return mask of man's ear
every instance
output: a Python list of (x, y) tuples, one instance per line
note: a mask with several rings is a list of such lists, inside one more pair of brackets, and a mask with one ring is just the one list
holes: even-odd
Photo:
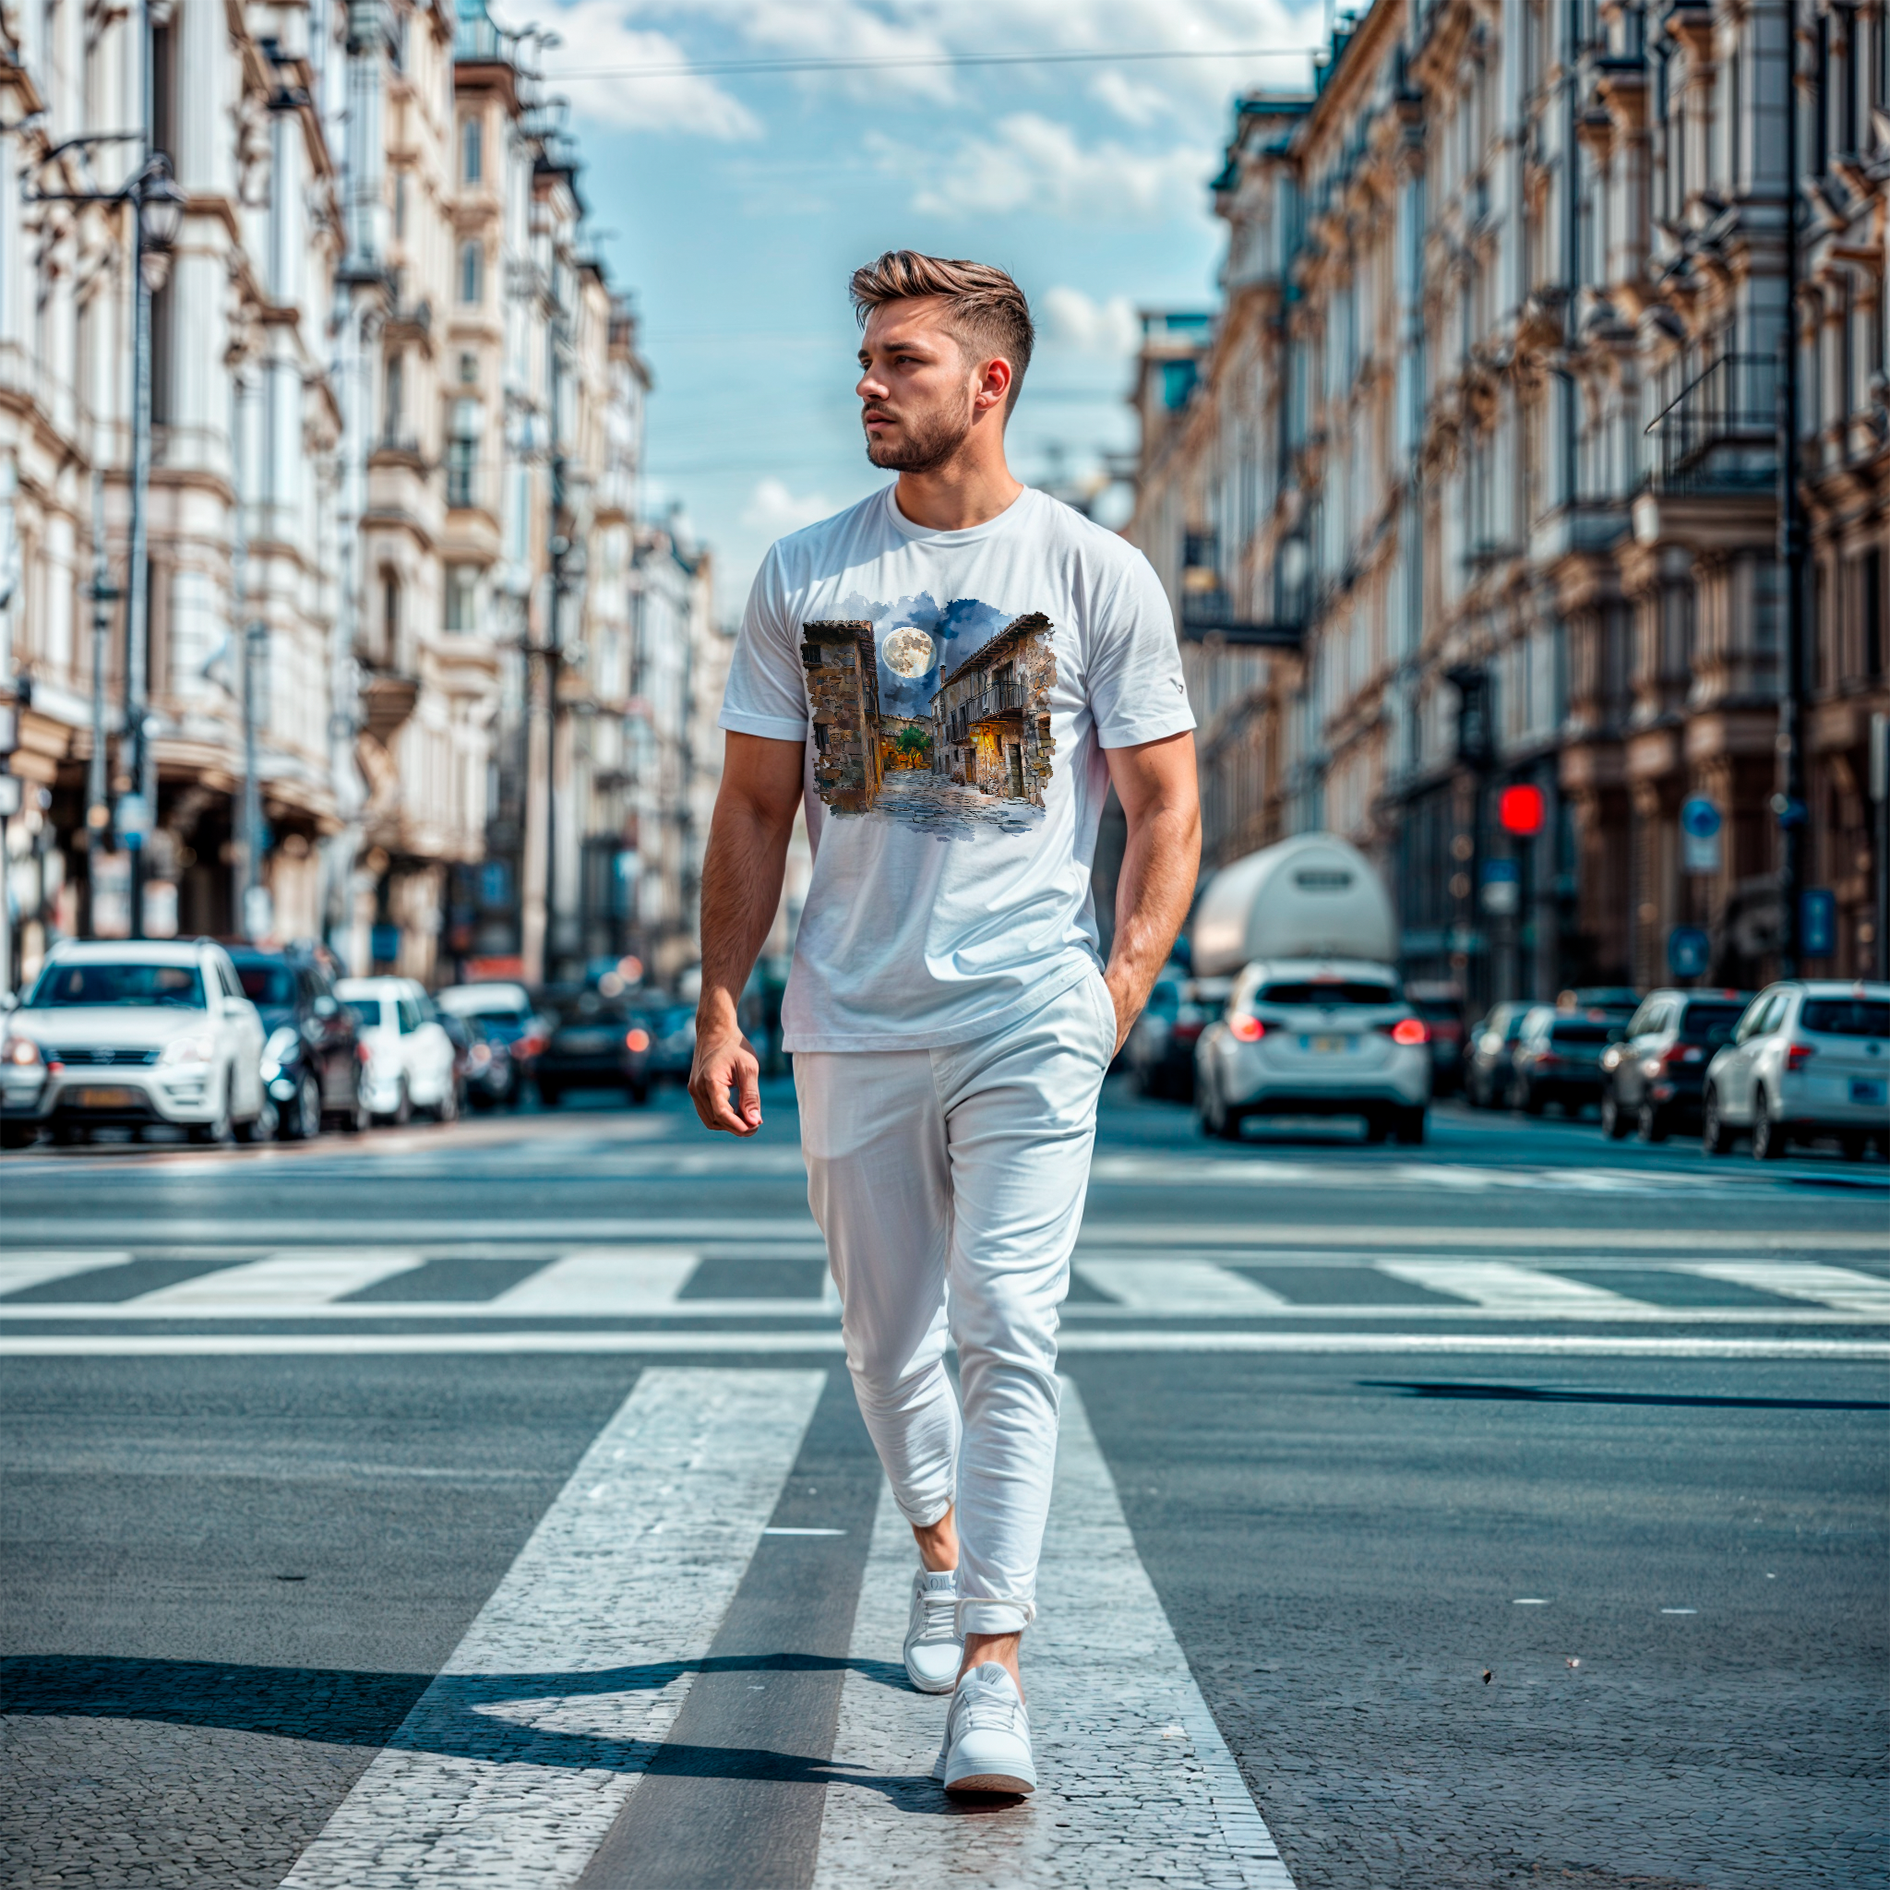
[(1008, 399), (1013, 379), (1011, 364), (1002, 357), (996, 357), (983, 364), (979, 386), (974, 396), (974, 404), (981, 412), (1004, 406)]

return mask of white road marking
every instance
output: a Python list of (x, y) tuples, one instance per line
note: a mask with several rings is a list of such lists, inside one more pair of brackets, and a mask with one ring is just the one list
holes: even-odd
[(1264, 1313), (1286, 1308), (1289, 1301), (1216, 1263), (1188, 1260), (1078, 1259), (1073, 1263), (1076, 1273), (1127, 1309), (1148, 1313)]
[(594, 1248), (560, 1258), (489, 1302), (492, 1309), (503, 1313), (600, 1314), (638, 1313), (675, 1307), (677, 1295), (699, 1263), (700, 1255), (692, 1249), (654, 1247)]
[(131, 1252), (66, 1252), (62, 1253), (18, 1253), (0, 1257), (0, 1295), (23, 1291), (42, 1283), (128, 1262), (133, 1258)]
[(293, 1307), (320, 1306), (423, 1264), (421, 1253), (354, 1248), (283, 1250), (244, 1264), (214, 1270), (135, 1297), (126, 1306), (170, 1311), (206, 1308), (282, 1311)]
[(1840, 1267), (1815, 1264), (1723, 1260), (1678, 1264), (1675, 1269), (1837, 1309), (1882, 1318), (1890, 1315), (1890, 1279)]
[[(836, 1329), (746, 1331), (562, 1328), (529, 1330), (369, 1331), (123, 1332), (34, 1334), (11, 1331), (0, 1337), (0, 1357), (296, 1356), (610, 1354), (661, 1356), (823, 1356), (843, 1353), (843, 1335)], [(1400, 1354), (1811, 1360), (1890, 1362), (1890, 1342), (1769, 1337), (1497, 1334), (1462, 1332), (1319, 1332), (1066, 1326), (1059, 1335), (1060, 1351), (1105, 1353), (1172, 1352), (1340, 1355)]]
[(948, 1701), (910, 1690), (897, 1666), (916, 1559), (910, 1531), (884, 1490), (854, 1626), (813, 1890), (904, 1890), (904, 1885), (1003, 1884), (1106, 1890), (1129, 1884), (1238, 1884), (1249, 1890), (1293, 1890), (1292, 1881), (1190, 1672), (1139, 1556), (1076, 1388), (1065, 1381), (1054, 1498), (1039, 1577), (1039, 1619), (1026, 1638), (1025, 1662), (1040, 1790), (1018, 1814), (973, 1818), (941, 1814), (939, 1789), (929, 1777)]
[[(670, 1727), (760, 1538), (825, 1381), (824, 1371), (649, 1371), (590, 1449), (437, 1677), (283, 1881), (284, 1890), (405, 1890), (421, 1885), (524, 1884), (547, 1890), (576, 1882)], [(596, 1501), (586, 1497), (604, 1468), (612, 1471)]]
[(1380, 1272), (1430, 1290), (1456, 1295), (1479, 1306), (1524, 1314), (1548, 1310), (1605, 1315), (1620, 1309), (1645, 1307), (1646, 1303), (1581, 1282), (1499, 1260), (1464, 1260), (1429, 1258), (1383, 1258), (1376, 1264)]

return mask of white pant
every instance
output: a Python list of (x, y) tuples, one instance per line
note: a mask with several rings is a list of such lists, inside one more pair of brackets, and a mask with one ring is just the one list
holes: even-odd
[[(886, 1052), (800, 1052), (793, 1059), (812, 1212), (823, 1231), (842, 1304), (847, 1358), (860, 1408), (903, 1515), (923, 1527), (958, 1503), (960, 1632), (1015, 1633), (1033, 1619), (1035, 1576), (1051, 1491), (1057, 1431), (1056, 1335), (1087, 1186), (1099, 1088), (1115, 1045), (1116, 1013), (1099, 972), (1093, 971), (1035, 1013), (989, 1038), (954, 1047)], [(964, 1419), (943, 1364), (948, 1333), (957, 1345)]]

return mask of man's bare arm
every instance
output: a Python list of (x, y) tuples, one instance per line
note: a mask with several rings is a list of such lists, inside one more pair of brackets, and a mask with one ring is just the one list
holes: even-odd
[(1112, 782), (1127, 819), (1127, 842), (1118, 881), (1115, 932), (1105, 976), (1116, 1008), (1118, 1051), (1145, 1002), (1187, 914), (1196, 881), (1200, 851), (1198, 784), (1193, 735), (1185, 732), (1155, 742), (1105, 751)]
[[(701, 896), (702, 983), (697, 1016), (697, 1039), (689, 1089), (701, 1120), (712, 1129), (749, 1137), (761, 1127), (757, 1059), (741, 1033), (737, 1012), (739, 998), (778, 909), (788, 845), (802, 794), (804, 745), (731, 732), (726, 737), (724, 767), (705, 858)], [(730, 1089), (737, 1091), (737, 1107), (730, 1107)]]

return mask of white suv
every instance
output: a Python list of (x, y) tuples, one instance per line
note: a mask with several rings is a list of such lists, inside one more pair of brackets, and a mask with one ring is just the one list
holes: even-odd
[(414, 980), (396, 976), (341, 979), (336, 994), (358, 1017), (360, 1042), (368, 1053), (362, 1088), (365, 1103), (376, 1118), (399, 1125), (407, 1122), (413, 1109), (428, 1110), (443, 1122), (455, 1119), (459, 1112), (459, 1084), (455, 1049), (423, 987)]
[(1762, 991), (1743, 1014), (1730, 1042), (1716, 1052), (1705, 1073), (1702, 1138), (1709, 1154), (1725, 1153), (1740, 1134), (1750, 1132), (1754, 1154), (1763, 1161), (1783, 1156), (1790, 1140), (1835, 1135), (1849, 1159), (1860, 1159), (1870, 1142), (1890, 1153), (1890, 983), (1806, 981), (1775, 984)]
[(1203, 1031), (1196, 1050), (1196, 1109), (1203, 1133), (1237, 1140), (1242, 1119), (1250, 1115), (1345, 1115), (1363, 1117), (1368, 1142), (1422, 1143), (1433, 1078), (1428, 1028), (1404, 1000), (1396, 974), (1383, 964), (1327, 960), (1284, 960), (1249, 964), (1236, 980), (1223, 1017)]
[(259, 1070), (265, 1034), (255, 1006), (244, 996), (229, 955), (212, 941), (66, 941), (55, 945), (18, 1009), (8, 1015), (0, 1045), (0, 1131), (7, 1146), (23, 1146), (48, 1126), (56, 1142), (79, 1141), (94, 1126), (176, 1125), (186, 1128), (193, 1140), (221, 1144), (235, 1131), (249, 1138), (274, 1133), (275, 1116)]

